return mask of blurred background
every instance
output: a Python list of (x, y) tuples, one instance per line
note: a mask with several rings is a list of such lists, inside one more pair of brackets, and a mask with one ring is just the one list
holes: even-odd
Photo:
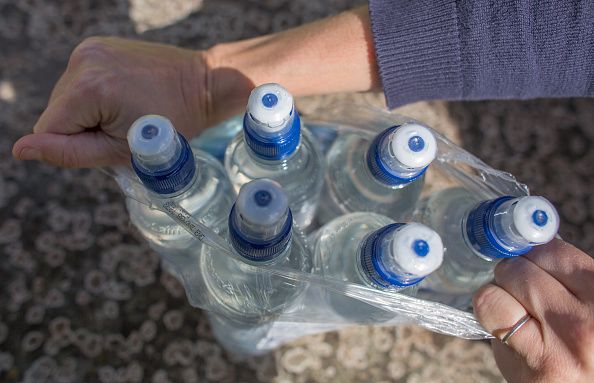
[[(13, 161), (10, 148), (16, 139), (30, 130), (45, 106), (53, 85), (65, 68), (70, 52), (85, 36), (113, 35), (203, 49), (219, 42), (236, 40), (290, 28), (365, 3), (357, 0), (89, 0), (67, 1), (37, 0), (0, 0), (0, 382), (322, 382), (502, 382), (487, 342), (472, 342), (434, 334), (416, 327), (360, 327), (303, 338), (268, 355), (235, 363), (213, 340), (204, 313), (187, 305), (182, 287), (160, 268), (157, 256), (149, 250), (129, 222), (122, 197), (114, 181), (95, 170), (64, 170), (33, 162)], [(556, 204), (562, 217), (561, 236), (589, 253), (594, 253), (594, 101), (582, 99), (561, 100), (417, 103), (397, 110), (426, 122), (494, 167), (510, 172), (529, 185), (533, 193), (544, 195)], [(340, 99), (383, 105), (382, 94), (346, 94), (298, 99), (298, 107), (306, 113)]]

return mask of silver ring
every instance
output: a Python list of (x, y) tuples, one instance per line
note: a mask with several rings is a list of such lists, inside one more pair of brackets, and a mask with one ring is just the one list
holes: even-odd
[(501, 340), (501, 342), (507, 345), (508, 345), (508, 342), (512, 335), (513, 335), (532, 317), (528, 314), (527, 314), (519, 320), (505, 335)]

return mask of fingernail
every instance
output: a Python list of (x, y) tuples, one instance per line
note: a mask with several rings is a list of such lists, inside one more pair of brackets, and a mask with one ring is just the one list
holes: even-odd
[(22, 160), (41, 160), (42, 158), (41, 152), (37, 149), (33, 148), (23, 148), (20, 152), (18, 158)]

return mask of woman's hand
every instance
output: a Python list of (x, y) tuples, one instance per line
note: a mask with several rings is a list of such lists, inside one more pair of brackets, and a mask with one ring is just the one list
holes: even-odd
[(16, 158), (27, 160), (42, 160), (58, 166), (77, 167), (104, 166), (128, 161), (129, 153), (126, 141), (127, 130), (134, 120), (145, 114), (159, 114), (169, 118), (177, 129), (189, 139), (201, 130), (241, 111), (245, 106), (250, 92), (255, 86), (268, 82), (281, 82), (294, 96), (371, 90), (378, 87), (379, 83), (367, 7), (362, 7), (309, 24), (279, 33), (215, 46), (206, 51), (194, 51), (163, 45), (116, 38), (90, 38), (81, 43), (72, 53), (67, 69), (54, 88), (47, 107), (33, 129), (34, 133), (21, 138), (14, 146), (13, 153)]
[[(128, 129), (134, 120), (145, 114), (160, 114), (170, 119), (178, 131), (189, 138), (198, 134), (200, 130), (237, 112), (253, 87), (253, 83), (238, 72), (215, 69), (206, 52), (182, 49), (170, 46), (116, 38), (90, 38), (81, 43), (72, 53), (66, 70), (53, 89), (48, 105), (33, 128), (33, 133), (23, 137), (14, 144), (13, 153), (16, 158), (27, 160), (41, 160), (58, 166), (73, 167), (89, 167), (110, 165), (129, 161), (129, 153), (126, 137)], [(225, 96), (212, 90), (232, 90), (238, 100), (231, 104), (228, 96), (224, 103), (216, 98)]]
[(498, 340), (492, 340), (492, 346), (497, 363), (504, 377), (510, 382), (594, 382), (594, 259), (571, 245), (561, 240), (555, 240), (547, 245), (538, 247), (526, 255), (500, 262), (495, 269), (495, 284), (489, 284), (480, 289), (474, 296), (474, 310), (481, 324), (497, 338), (502, 339), (511, 328), (527, 314), (531, 317), (518, 331), (509, 338), (507, 345)]

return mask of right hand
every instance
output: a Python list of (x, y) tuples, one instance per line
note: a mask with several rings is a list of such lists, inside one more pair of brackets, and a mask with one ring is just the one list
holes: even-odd
[[(498, 339), (491, 342), (496, 362), (506, 380), (512, 383), (539, 382), (594, 382), (594, 259), (578, 249), (558, 238), (545, 245), (539, 246), (524, 256), (506, 259), (499, 263), (495, 269), (495, 283), (487, 285), (478, 290), (474, 297), (474, 309), (480, 323)], [(508, 346), (499, 340), (527, 313), (531, 318), (509, 339)]]
[[(93, 167), (126, 163), (130, 156), (126, 138), (127, 131), (134, 120), (145, 114), (160, 114), (170, 119), (178, 131), (188, 138), (195, 136), (203, 129), (232, 115), (239, 112), (254, 84), (238, 72), (214, 70), (207, 52), (190, 50), (164, 45), (109, 37), (111, 38), (89, 38), (76, 47), (71, 56), (66, 70), (53, 89), (47, 107), (33, 128), (33, 133), (20, 138), (13, 147), (13, 156), (23, 160), (40, 160), (62, 167)], [(238, 99), (229, 102), (229, 91)]]

